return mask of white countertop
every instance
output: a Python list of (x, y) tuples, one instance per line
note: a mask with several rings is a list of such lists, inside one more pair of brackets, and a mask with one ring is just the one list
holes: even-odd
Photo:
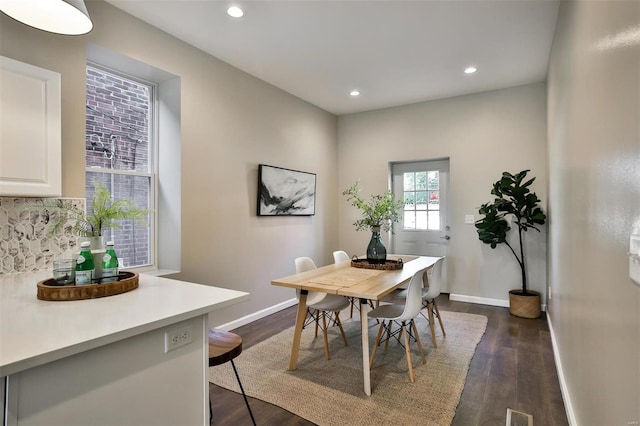
[(140, 274), (138, 288), (123, 294), (95, 299), (74, 301), (43, 301), (37, 299), (37, 281), (51, 277), (51, 270), (4, 275), (0, 276), (0, 377), (5, 376), (120, 340), (191, 318), (249, 299), (249, 293)]

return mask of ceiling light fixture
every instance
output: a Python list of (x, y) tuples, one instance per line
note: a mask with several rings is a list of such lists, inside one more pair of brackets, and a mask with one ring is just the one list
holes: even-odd
[(357, 90), (352, 90), (350, 93), (351, 96), (354, 97), (361, 95), (359, 94), (361, 93)]
[(467, 74), (472, 74), (476, 72), (477, 72), (477, 68), (473, 67), (469, 67), (464, 70), (464, 72)]
[(244, 16), (244, 11), (240, 8), (236, 6), (232, 6), (227, 9), (227, 14), (232, 17), (237, 18)]
[(34, 28), (54, 33), (66, 35), (79, 35), (88, 33), (93, 28), (93, 24), (90, 18), (86, 7), (83, 0), (32, 0), (28, 1), (20, 0), (0, 0), (0, 10), (7, 15), (16, 20)]

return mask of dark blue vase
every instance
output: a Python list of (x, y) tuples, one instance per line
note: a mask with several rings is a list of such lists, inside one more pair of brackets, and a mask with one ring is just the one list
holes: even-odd
[(372, 236), (367, 248), (367, 259), (369, 263), (374, 264), (384, 264), (386, 260), (387, 251), (382, 241), (380, 231), (380, 227), (372, 227)]

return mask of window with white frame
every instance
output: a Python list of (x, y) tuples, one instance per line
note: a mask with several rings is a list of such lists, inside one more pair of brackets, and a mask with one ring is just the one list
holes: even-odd
[(440, 230), (440, 175), (438, 170), (423, 170), (425, 171), (407, 172), (403, 173), (403, 185), (404, 213), (403, 228), (406, 230)]
[[(136, 207), (153, 211), (155, 206), (156, 168), (155, 105), (156, 85), (89, 63), (86, 69), (86, 199), (89, 208), (94, 193), (96, 182), (106, 187), (114, 200), (125, 199), (132, 200)], [(114, 240), (118, 256), (124, 267), (146, 266), (154, 263), (153, 247), (155, 215), (151, 214), (146, 223), (132, 220), (123, 220), (119, 222), (120, 229), (106, 229), (105, 241)]]

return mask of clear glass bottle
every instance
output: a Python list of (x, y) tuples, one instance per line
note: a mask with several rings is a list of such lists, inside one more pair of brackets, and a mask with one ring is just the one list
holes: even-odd
[(101, 282), (103, 283), (117, 281), (118, 279), (118, 260), (115, 252), (113, 240), (106, 243), (106, 251), (103, 257), (102, 264), (102, 277)]
[(91, 284), (93, 280), (95, 268), (93, 256), (91, 250), (91, 243), (87, 241), (81, 243), (81, 250), (76, 262), (76, 274), (75, 281), (76, 285), (84, 285)]

